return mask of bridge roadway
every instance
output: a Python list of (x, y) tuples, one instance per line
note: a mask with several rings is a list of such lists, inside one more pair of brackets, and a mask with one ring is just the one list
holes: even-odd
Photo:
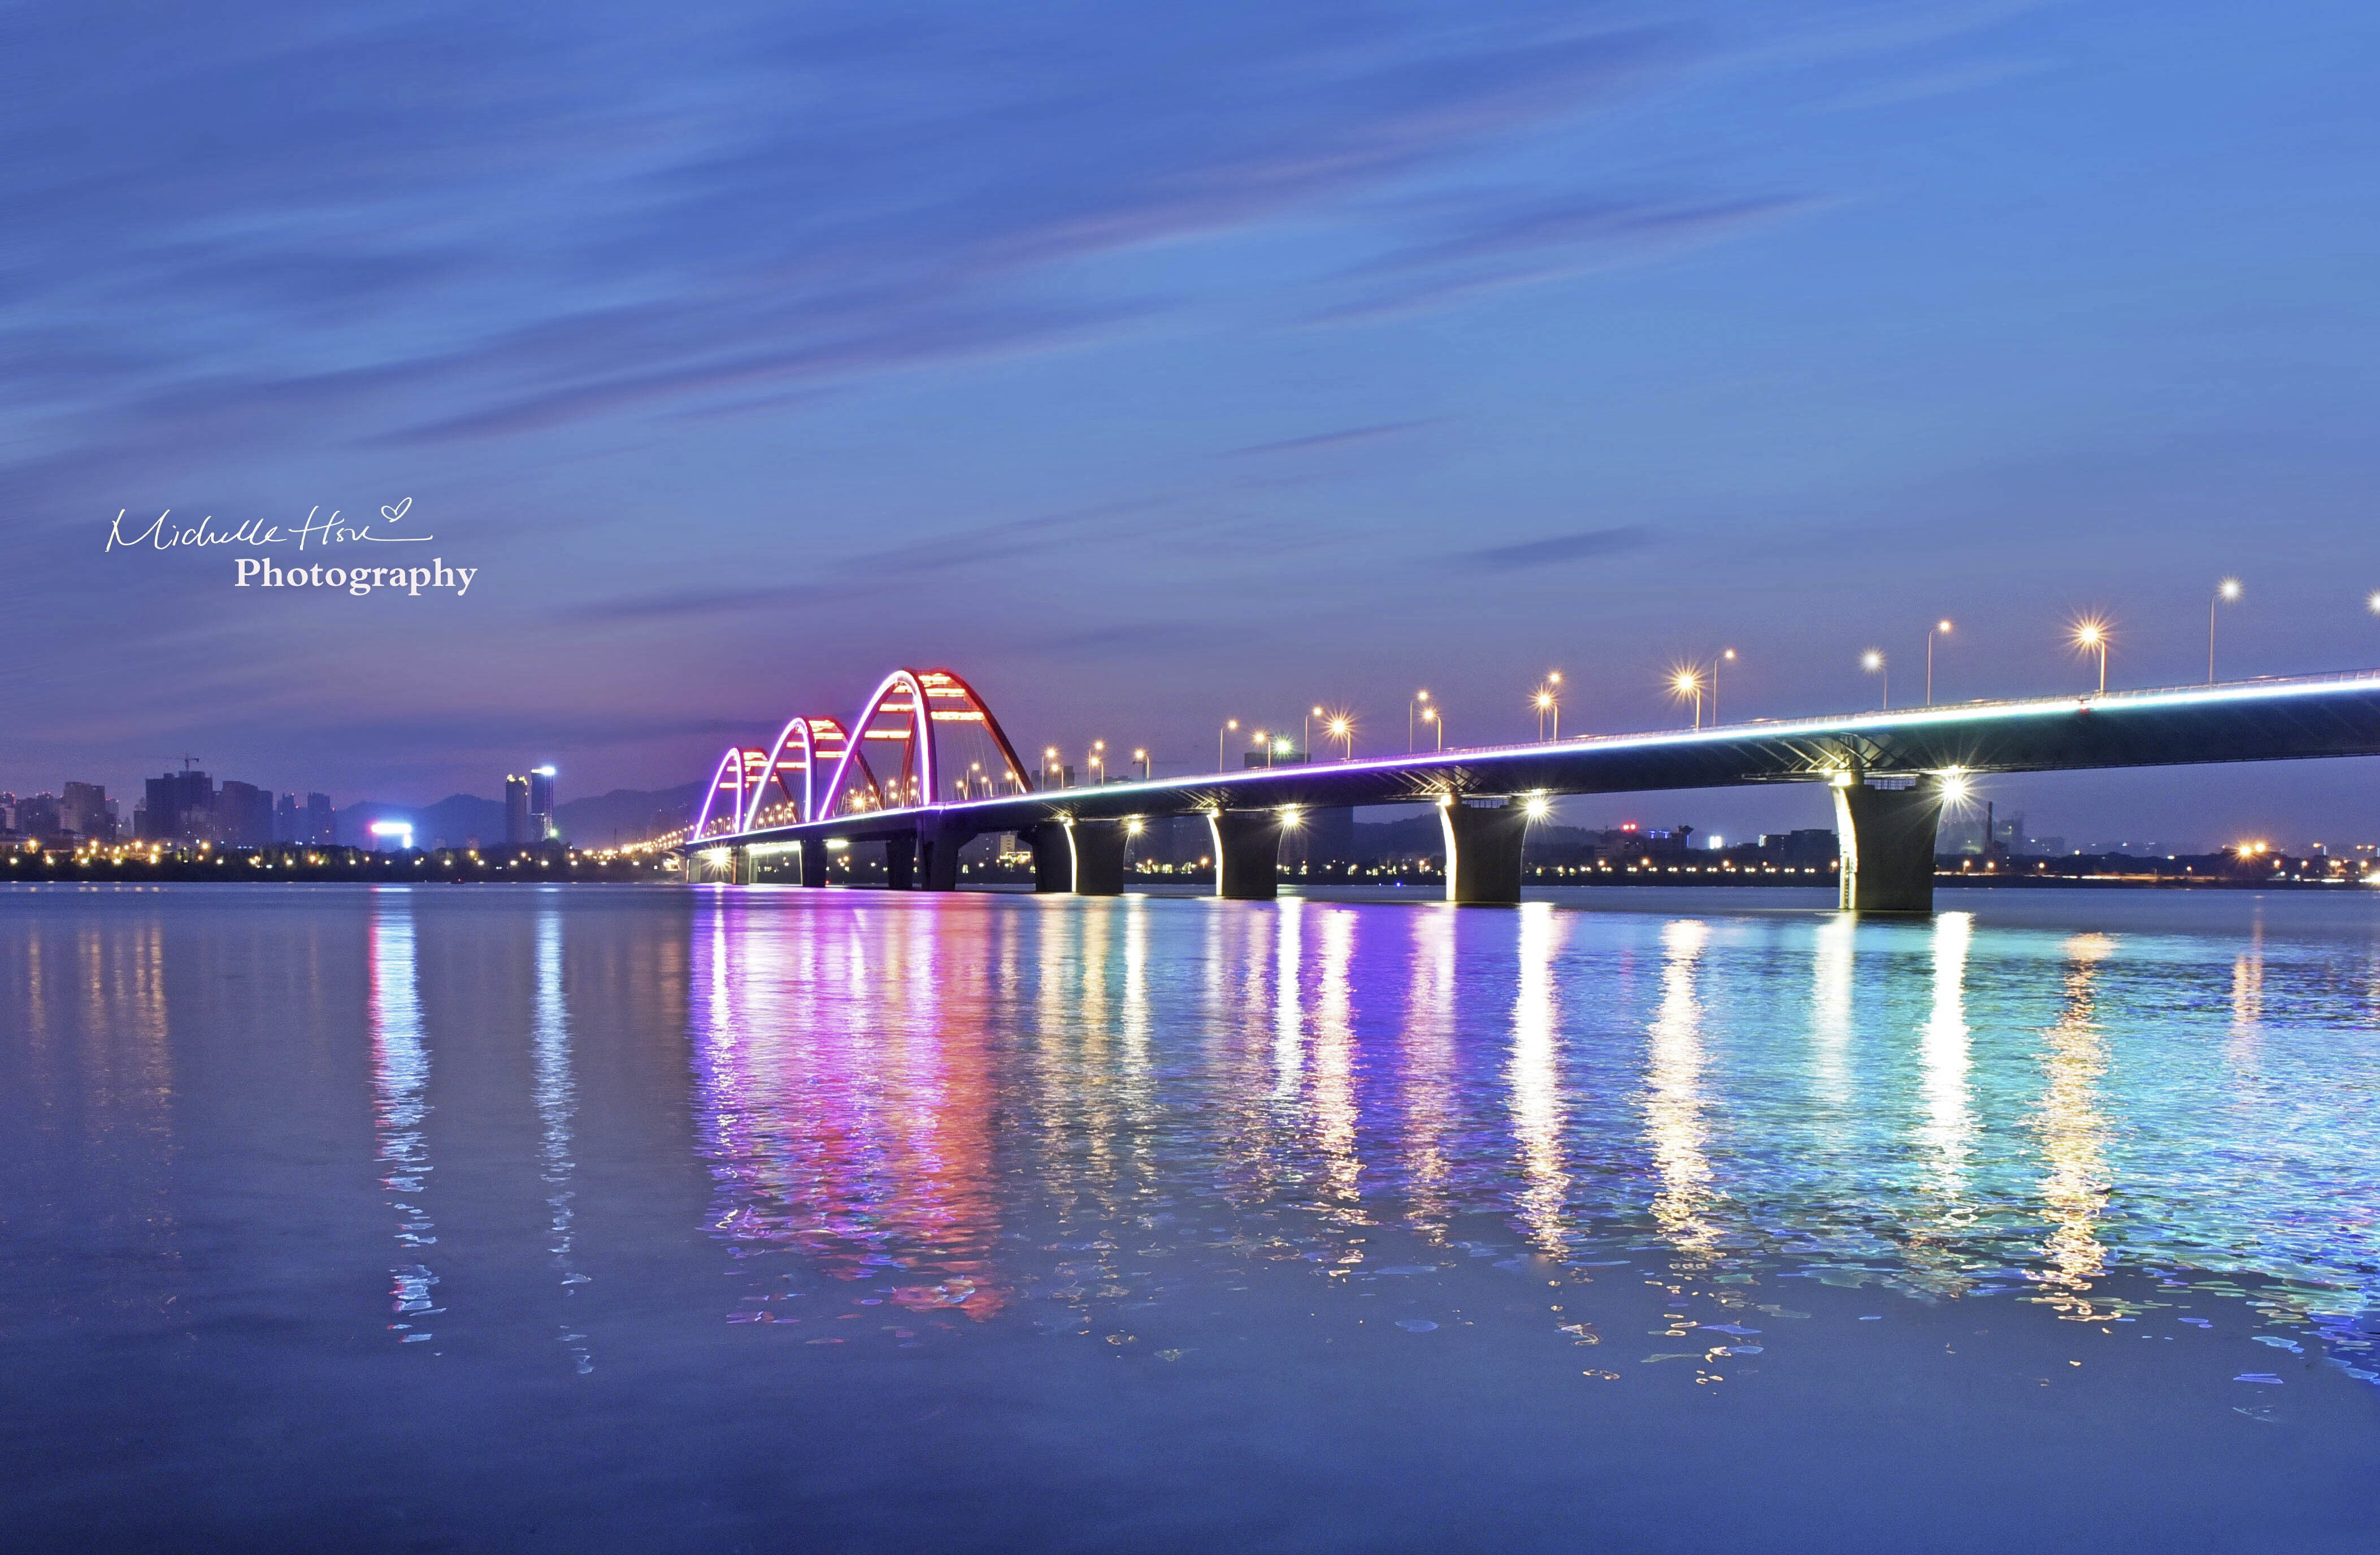
[(1003, 797), (862, 811), (685, 842), (680, 850), (734, 881), (750, 881), (752, 858), (798, 844), (804, 884), (825, 884), (828, 841), (885, 844), (892, 885), (955, 890), (958, 849), (977, 835), (1013, 832), (1033, 847), (1037, 890), (1119, 894), (1134, 820), (1199, 814), (1210, 826), (1220, 896), (1273, 897), (1281, 834), (1317, 808), (1426, 803), (1439, 806), (1446, 840), (1448, 900), (1489, 905), (1519, 901), (1524, 838), (1536, 798), (1815, 781), (1833, 788), (1842, 859), (1839, 883), (1844, 909), (1872, 912), (1931, 911), (1937, 823), (1945, 800), (1970, 775), (2380, 755), (2380, 671), (2354, 674), (1937, 707), (1826, 718), (1744, 723), (1694, 731), (1575, 738), (1030, 792)]

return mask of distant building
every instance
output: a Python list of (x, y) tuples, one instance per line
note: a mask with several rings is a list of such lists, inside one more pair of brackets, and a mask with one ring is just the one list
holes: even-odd
[(1782, 833), (1762, 834), (1759, 840), (1760, 852), (1767, 860), (1782, 865), (1817, 867), (1835, 863), (1839, 856), (1839, 834), (1831, 828), (1806, 828)]
[(60, 802), (56, 796), (43, 793), (17, 799), (15, 807), (15, 831), (29, 838), (49, 839), (56, 837), (62, 830)]
[(145, 781), (146, 801), (141, 813), (146, 815), (146, 828), (140, 838), (168, 843), (211, 841), (215, 833), (214, 802), (215, 787), (210, 773), (187, 769)]
[(274, 803), (273, 823), (273, 839), (275, 844), (286, 844), (303, 842), (301, 832), (302, 821), (297, 795), (288, 793), (280, 794)]
[(336, 845), (335, 819), (329, 796), (319, 793), (308, 793), (305, 797), (298, 841), (312, 845)]
[(225, 781), (215, 796), (213, 839), (225, 846), (248, 848), (268, 846), (273, 840), (272, 792), (243, 782)]
[(529, 774), (528, 811), (529, 841), (540, 843), (557, 839), (560, 834), (554, 818), (554, 789), (555, 769), (549, 765), (533, 769)]
[(535, 840), (531, 828), (530, 783), (528, 777), (517, 775), (507, 775), (504, 785), (505, 840), (507, 846), (524, 846)]
[(59, 807), (60, 823), (65, 830), (82, 839), (104, 843), (115, 841), (115, 818), (106, 797), (103, 785), (69, 781), (65, 785)]

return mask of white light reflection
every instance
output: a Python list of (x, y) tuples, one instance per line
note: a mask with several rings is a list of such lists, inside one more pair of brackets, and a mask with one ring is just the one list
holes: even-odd
[(1563, 1253), (1563, 1210), (1570, 1183), (1563, 1168), (1562, 1135), (1565, 1118), (1560, 1089), (1554, 963), (1566, 932), (1566, 920), (1549, 903), (1533, 902), (1519, 906), (1518, 962), (1509, 1079), (1513, 1130), (1523, 1184), (1519, 1197), (1520, 1218), (1539, 1247), (1550, 1256)]
[(1663, 1234), (1682, 1251), (1707, 1252), (1716, 1242), (1716, 1229), (1706, 1217), (1713, 1201), (1712, 1169), (1705, 1150), (1708, 1132), (1704, 1117), (1702, 1011), (1697, 987), (1698, 964), (1708, 939), (1708, 925), (1695, 920), (1676, 920), (1665, 926), (1661, 1002), (1649, 1030), (1648, 1081), (1645, 1109), (1647, 1136), (1660, 1184), (1652, 1207), (1653, 1218)]
[(1322, 943), (1316, 1006), (1313, 1101), (1317, 1144), (1326, 1162), (1325, 1186), (1341, 1212), (1360, 1217), (1360, 1160), (1356, 1150), (1357, 1113), (1354, 1085), (1355, 1042), (1350, 978), (1358, 915), (1347, 908), (1317, 909)]
[(1818, 1099), (1828, 1109), (1839, 1112), (1850, 1103), (1848, 1051), (1853, 1023), (1856, 916), (1840, 912), (1817, 929), (1812, 990), (1813, 1074)]
[(2034, 1122), (2048, 1167), (2041, 1188), (2052, 1229), (2046, 1249), (2052, 1306), (2070, 1318), (2087, 1320), (2095, 1315), (2084, 1294), (2105, 1270), (2107, 1251), (2095, 1233), (2111, 1190), (2106, 1156), (2109, 1129), (2096, 1089), (2107, 1065), (2107, 1053), (2095, 1006), (2095, 985), (2100, 964), (2114, 953), (2115, 940), (2100, 933), (2074, 935), (2066, 944), (2065, 1002), (2058, 1023), (2045, 1033), (2047, 1087)]
[(425, 1138), (431, 1060), (422, 1023), (415, 931), (409, 889), (375, 888), (370, 930), (374, 1136), (382, 1185), (397, 1216), (396, 1240), (405, 1251), (403, 1260), (392, 1267), (393, 1332), (402, 1333), (404, 1342), (428, 1342), (432, 1336), (419, 1322), (444, 1310), (434, 1306), (431, 1291), (440, 1281), (422, 1258), (437, 1239), (421, 1202), (430, 1168)]
[(1443, 1233), (1450, 1207), (1446, 1189), (1451, 1172), (1444, 1145), (1454, 1096), (1455, 911), (1426, 911), (1409, 915), (1415, 937), (1400, 1065), (1405, 1128), (1403, 1160), (1409, 1222), (1425, 1233)]
[(1929, 1162), (1929, 1190), (1935, 1200), (1935, 1227), (1944, 1235), (1955, 1234), (1968, 1217), (1961, 1202), (1976, 1131), (1971, 1110), (1969, 1028), (1964, 1016), (1963, 981), (1973, 922), (1972, 913), (1943, 913), (1934, 922), (1933, 1005), (1920, 1045), (1925, 1118), (1918, 1141)]
[(1289, 1099), (1297, 1094), (1305, 1061), (1304, 1020), (1301, 1003), (1301, 934), (1304, 901), (1285, 896), (1278, 901), (1274, 916), (1276, 919), (1273, 1060), (1276, 1099)]
[[(562, 924), (559, 907), (550, 901), (537, 920), (536, 990), (532, 1032), (535, 1075), (535, 1101), (540, 1125), (540, 1177), (549, 1189), (549, 1247), (566, 1298), (590, 1279), (575, 1266), (574, 1163), (571, 1157), (577, 1095), (563, 983)], [(593, 1370), (585, 1334), (565, 1318), (561, 1336), (580, 1376)]]

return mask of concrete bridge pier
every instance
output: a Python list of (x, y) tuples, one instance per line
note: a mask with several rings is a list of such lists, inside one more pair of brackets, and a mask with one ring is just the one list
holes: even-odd
[(975, 834), (947, 822), (927, 826), (919, 838), (920, 868), (923, 878), (922, 889), (934, 892), (951, 892), (958, 889), (960, 851)]
[(1529, 819), (1525, 805), (1511, 801), (1496, 806), (1468, 804), (1457, 797), (1439, 805), (1445, 845), (1446, 900), (1458, 905), (1517, 905), (1520, 902), (1524, 836)]
[(1071, 843), (1073, 889), (1077, 894), (1105, 896), (1122, 895), (1124, 885), (1126, 856), (1129, 840), (1129, 823), (1123, 820), (1077, 820), (1066, 829)]
[(1074, 889), (1073, 850), (1064, 822), (1048, 821), (1019, 832), (1017, 835), (1031, 850), (1034, 862), (1034, 889), (1037, 893), (1067, 893)]
[(1865, 913), (1931, 914), (1933, 903), (1937, 824), (1944, 801), (1940, 779), (1929, 775), (1892, 786), (1877, 786), (1878, 779), (1855, 774), (1834, 788), (1840, 851), (1840, 905), (1841, 910)]
[(914, 888), (919, 840), (914, 832), (890, 837), (885, 840), (886, 877), (888, 889), (905, 891)]
[(1230, 899), (1269, 900), (1278, 896), (1278, 865), (1284, 821), (1280, 810), (1268, 809), (1250, 811), (1208, 811), (1208, 818), (1216, 863), (1217, 895)]
[(800, 884), (808, 888), (823, 888), (827, 881), (828, 852), (823, 839), (813, 838), (802, 841), (798, 845)]

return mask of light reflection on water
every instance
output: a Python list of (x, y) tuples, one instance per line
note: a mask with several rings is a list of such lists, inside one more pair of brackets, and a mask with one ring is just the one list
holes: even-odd
[(2380, 1368), (2380, 901), (1959, 893), (1931, 922), (1855, 921), (1759, 893), (1607, 893), (1499, 911), (1362, 901), (1073, 900), (769, 889), (0, 889), (0, 1489), (14, 1548), (329, 1548), (361, 1525), (469, 1549), (501, 1523), (531, 1549), (1500, 1548), (1946, 1549), (2367, 1548)]
[[(898, 1306), (989, 1320), (1023, 1305), (1044, 1328), (1087, 1331), (1167, 1286), (1147, 1265), (1160, 1256), (1205, 1268), (1256, 1255), (1357, 1267), (1375, 1226), (1396, 1222), (1452, 1251), (1469, 1217), (1497, 1216), (1539, 1254), (1583, 1266), (1649, 1254), (1719, 1280), (1778, 1271), (1940, 1297), (2012, 1288), (2077, 1320), (2133, 1310), (2101, 1289), (2117, 1263), (2184, 1278), (2261, 1275), (2277, 1316), (2326, 1334), (2334, 1358), (2364, 1371), (2380, 1276), (2380, 1160), (2365, 1112), (2375, 1068), (2367, 946), (2201, 937), (1983, 928), (1963, 910), (1919, 925), (1795, 916), (1581, 914), (1539, 902), (1502, 916), (1297, 900), (1254, 907), (1191, 901), (823, 905), (720, 894), (694, 917), (689, 1018), (702, 1144), (718, 1181), (715, 1229), (736, 1253), (795, 1252), (836, 1282), (876, 1282)], [(757, 1271), (748, 1306), (787, 1317), (805, 1268)]]

